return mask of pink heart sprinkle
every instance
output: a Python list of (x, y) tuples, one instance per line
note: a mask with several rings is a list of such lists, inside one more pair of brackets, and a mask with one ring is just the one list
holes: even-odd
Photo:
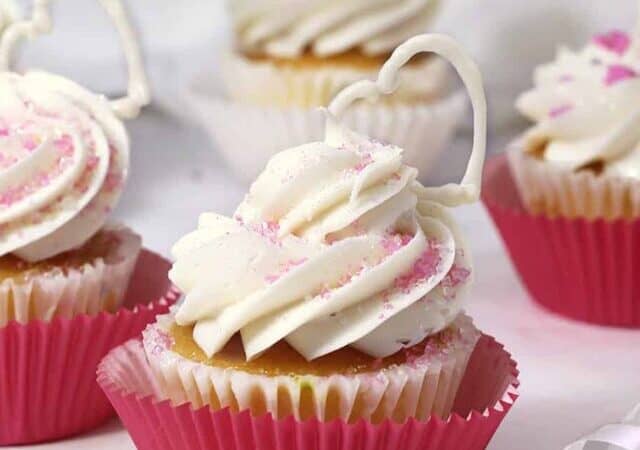
[(618, 30), (614, 30), (607, 33), (595, 36), (593, 40), (596, 44), (610, 51), (619, 55), (622, 55), (626, 52), (630, 45), (631, 40), (627, 33)]
[(613, 85), (625, 80), (635, 78), (639, 75), (631, 68), (627, 66), (621, 65), (610, 65), (608, 69), (604, 83), (608, 86)]

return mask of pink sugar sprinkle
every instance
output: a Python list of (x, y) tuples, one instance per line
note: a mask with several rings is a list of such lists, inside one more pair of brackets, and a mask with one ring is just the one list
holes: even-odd
[(99, 158), (95, 155), (92, 155), (88, 158), (86, 166), (87, 170), (92, 170), (97, 166), (99, 162)]
[(406, 234), (400, 234), (389, 234), (385, 235), (381, 243), (381, 244), (387, 255), (393, 254), (394, 253), (409, 243), (413, 237), (413, 236)]
[(358, 173), (363, 171), (366, 167), (373, 163), (373, 158), (371, 154), (372, 153), (365, 153), (359, 163), (355, 166), (353, 170)]
[(549, 111), (549, 117), (552, 118), (556, 118), (561, 116), (573, 110), (574, 106), (570, 104), (565, 104), (554, 108)]
[(278, 273), (265, 276), (265, 281), (270, 284), (278, 280), (284, 275), (294, 268), (303, 264), (307, 261), (307, 258), (302, 258), (296, 259), (289, 260), (282, 264)]
[(628, 34), (622, 31), (617, 30), (613, 30), (604, 34), (596, 35), (593, 40), (598, 45), (610, 51), (619, 55), (623, 55), (630, 46), (631, 40)]
[(7, 137), (9, 134), (9, 130), (10, 129), (2, 127), (4, 128), (0, 128), (0, 137)]
[(415, 263), (412, 269), (409, 273), (403, 275), (396, 278), (394, 282), (394, 287), (406, 291), (410, 290), (414, 285), (423, 280), (428, 279), (435, 274), (441, 261), (441, 257), (438, 245), (436, 241), (430, 240), (426, 249)]
[(612, 65), (608, 67), (606, 77), (604, 83), (608, 86), (610, 86), (626, 80), (638, 77), (638, 74), (631, 68), (627, 66), (623, 65)]
[(112, 192), (119, 188), (123, 184), (123, 180), (121, 175), (117, 173), (110, 173), (106, 176), (104, 185), (107, 192)]
[[(54, 145), (61, 155), (66, 156), (72, 156), (74, 148), (73, 143), (71, 136), (65, 134), (59, 138), (54, 141)], [(98, 159), (95, 156), (93, 157)], [(97, 160), (96, 163), (97, 165)]]
[(26, 150), (31, 151), (32, 151), (38, 147), (38, 143), (36, 139), (32, 136), (27, 136), (23, 142), (23, 146)]
[(454, 288), (463, 283), (468, 279), (471, 273), (467, 268), (457, 265), (453, 265), (453, 266), (443, 280), (442, 279), (441, 285), (446, 288)]
[(279, 242), (278, 234), (279, 230), (279, 223), (275, 221), (266, 221), (256, 224), (251, 224), (250, 229), (257, 233), (266, 238), (273, 243)]

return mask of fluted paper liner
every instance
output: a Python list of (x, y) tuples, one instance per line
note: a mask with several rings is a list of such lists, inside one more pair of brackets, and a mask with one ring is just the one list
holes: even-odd
[(150, 326), (143, 334), (143, 343), (150, 363), (162, 392), (176, 404), (188, 402), (197, 407), (208, 405), (218, 408), (231, 407), (235, 412), (250, 408), (254, 413), (269, 412), (279, 419), (291, 414), (299, 420), (312, 416), (322, 420), (330, 420), (337, 417), (352, 422), (361, 418), (375, 422), (391, 417), (400, 422), (410, 417), (421, 419), (434, 414), (445, 418), (450, 412), (461, 378), (479, 335), (470, 318), (462, 316), (453, 323), (457, 335), (442, 349), (435, 349), (404, 364), (380, 370), (349, 375), (336, 374), (326, 377), (310, 375), (290, 376), (286, 375), (270, 376), (251, 374), (238, 370), (217, 368), (194, 362), (171, 351), (167, 332), (173, 323), (171, 315), (159, 317), (157, 325)]
[[(380, 67), (364, 67), (358, 64), (336, 63), (330, 65), (310, 65), (305, 67), (304, 62), (279, 63), (266, 58), (258, 59), (249, 59), (233, 51), (222, 54), (221, 75), (226, 92), (233, 101), (259, 106), (311, 108), (326, 106), (342, 89), (355, 82), (365, 79), (375, 79)], [(436, 56), (402, 67), (398, 90), (391, 96), (390, 101), (407, 103), (431, 101), (445, 95), (450, 86), (451, 71), (446, 61)]]
[(490, 161), (486, 167), (483, 190), (483, 200), (501, 235), (512, 261), (532, 298), (538, 303), (552, 311), (573, 319), (597, 324), (640, 328), (640, 278), (636, 275), (640, 269), (640, 219), (631, 220), (619, 219), (615, 220), (554, 217), (530, 213), (522, 204), (510, 166), (504, 154)]
[(170, 263), (159, 256), (144, 250), (139, 257), (123, 307), (114, 313), (103, 312), (93, 315), (80, 314), (70, 318), (55, 318), (50, 321), (33, 320), (24, 325), (14, 321), (0, 329), (0, 429), (0, 445), (23, 444), (53, 440), (80, 433), (98, 426), (113, 415), (113, 409), (95, 381), (95, 374), (99, 361), (113, 348), (139, 335), (146, 325), (154, 321), (157, 314), (165, 314), (178, 295), (166, 278)]
[(517, 188), (527, 210), (534, 214), (543, 214), (552, 217), (599, 219), (640, 218), (640, 183), (636, 180), (597, 174), (588, 170), (576, 171), (560, 168), (525, 154), (522, 140), (518, 140), (509, 147), (508, 154)]
[(106, 256), (79, 268), (62, 269), (52, 269), (24, 280), (6, 279), (0, 283), (0, 327), (14, 320), (22, 324), (34, 319), (48, 321), (56, 317), (70, 318), (79, 314), (96, 314), (102, 311), (114, 311), (119, 308), (124, 298), (129, 281), (141, 248), (141, 238), (128, 229), (120, 226), (112, 226), (105, 232), (112, 233), (116, 238)]
[[(277, 152), (311, 142), (323, 140), (326, 118), (318, 108), (285, 108), (260, 106), (234, 101), (218, 93), (210, 79), (206, 78), (195, 82), (186, 95), (195, 118), (211, 136), (219, 152), (236, 176), (247, 182), (253, 181), (263, 170), (268, 160)], [(362, 103), (348, 109), (341, 118), (342, 123), (355, 131), (385, 142), (391, 142), (404, 150), (403, 160), (409, 165), (417, 168), (423, 177), (432, 169), (451, 140), (467, 108), (467, 100), (463, 91), (458, 91), (431, 102), (392, 105), (381, 103)]]
[(453, 413), (444, 420), (434, 415), (425, 420), (411, 418), (401, 423), (389, 419), (377, 424), (365, 420), (349, 423), (339, 419), (326, 422), (314, 418), (304, 421), (297, 420), (292, 416), (275, 420), (271, 414), (253, 415), (248, 411), (234, 412), (229, 408), (214, 410), (209, 407), (196, 408), (189, 402), (176, 407), (162, 396), (140, 341), (132, 341), (112, 351), (102, 362), (98, 371), (98, 381), (114, 406), (138, 449), (143, 450), (345, 450), (477, 450), (485, 448), (516, 399), (518, 386), (516, 364), (493, 338), (483, 335), (478, 342), (469, 362), (454, 404)]

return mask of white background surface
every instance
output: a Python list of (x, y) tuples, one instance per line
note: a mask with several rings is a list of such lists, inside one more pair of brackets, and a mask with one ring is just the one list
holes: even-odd
[[(640, 332), (600, 328), (572, 323), (551, 315), (535, 306), (527, 297), (511, 267), (487, 214), (479, 204), (455, 211), (467, 233), (475, 257), (477, 282), (468, 302), (468, 310), (482, 330), (493, 335), (507, 347), (519, 364), (522, 395), (489, 446), (490, 450), (537, 450), (558, 449), (600, 425), (618, 420), (640, 400)], [(130, 126), (134, 144), (133, 177), (117, 216), (143, 234), (147, 246), (166, 254), (171, 244), (180, 236), (195, 226), (197, 215), (206, 209), (230, 214), (246, 189), (229, 178), (205, 136), (200, 130), (174, 122), (161, 113), (149, 111)], [(86, 436), (62, 442), (19, 449), (68, 450), (94, 449), (123, 450), (134, 447), (126, 434), (115, 422)], [(459, 161), (457, 151), (468, 145), (466, 137), (458, 142), (447, 159)]]
[[(489, 447), (494, 450), (535, 450), (558, 449), (600, 425), (618, 420), (640, 399), (640, 332), (599, 328), (572, 323), (550, 315), (533, 305), (523, 290), (482, 207), (476, 206), (457, 212), (475, 251), (477, 283), (467, 308), (484, 331), (497, 337), (514, 355), (521, 371), (521, 396)], [(449, 0), (437, 30), (448, 31), (463, 42), (482, 65), (489, 91), (495, 127), (502, 135), (514, 132), (513, 124), (518, 122), (510, 107), (515, 94), (530, 84), (530, 71), (537, 63), (550, 59), (557, 43), (564, 42), (575, 45), (585, 41), (592, 32), (612, 27), (629, 28), (634, 20), (636, 0), (535, 0)], [(130, 126), (134, 145), (132, 179), (116, 215), (142, 233), (149, 248), (165, 253), (177, 238), (194, 227), (198, 213), (208, 209), (230, 214), (246, 189), (229, 177), (203, 132), (153, 109)], [(161, 104), (179, 101), (177, 95), (193, 73), (205, 68), (215, 71), (216, 48), (225, 45), (227, 33), (220, 0), (133, 0), (128, 1), (142, 30), (156, 96)], [(58, 4), (58, 33), (27, 48), (20, 67), (41, 66), (72, 75), (103, 92), (115, 92), (123, 85), (123, 76), (113, 68), (119, 55), (105, 21), (94, 2), (67, 0)], [(63, 442), (21, 449), (120, 449), (134, 448), (127, 435), (115, 422), (87, 436)], [(461, 158), (456, 152), (458, 143), (442, 164), (444, 174), (461, 168)], [(492, 144), (491, 150), (501, 149), (504, 138)]]

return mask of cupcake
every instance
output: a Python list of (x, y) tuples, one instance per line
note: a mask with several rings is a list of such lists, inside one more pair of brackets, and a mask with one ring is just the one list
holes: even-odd
[[(176, 259), (169, 276), (185, 295), (182, 302), (143, 332), (142, 348), (131, 342), (104, 359), (98, 377), (140, 448), (164, 448), (165, 432), (178, 427), (183, 435), (170, 448), (206, 448), (209, 438), (237, 433), (247, 435), (246, 448), (251, 448), (250, 433), (269, 443), (269, 434), (285, 435), (309, 427), (294, 448), (316, 448), (318, 441), (332, 440), (329, 427), (340, 427), (343, 444), (327, 444), (327, 448), (360, 448), (351, 434), (366, 425), (374, 436), (381, 427), (398, 427), (416, 444), (427, 426), (450, 418), (473, 354), (482, 335), (462, 310), (474, 275), (470, 252), (448, 208), (477, 200), (485, 148), (486, 108), (481, 77), (475, 66), (450, 37), (422, 35), (403, 43), (381, 69), (378, 81), (358, 81), (337, 96), (327, 111), (326, 139), (279, 152), (270, 161), (232, 217), (207, 212), (200, 217), (197, 230), (183, 237), (172, 249)], [(337, 121), (336, 114), (357, 100), (394, 92), (399, 70), (414, 54), (434, 51), (451, 60), (468, 86), (476, 112), (474, 148), (463, 184), (428, 188), (416, 181), (417, 170), (403, 163), (403, 149), (356, 133)], [(491, 410), (514, 381), (513, 365), (491, 359), (492, 375), (479, 376), (473, 363), (474, 392), (493, 392), (481, 402), (458, 407), (465, 416), (474, 408), (487, 408), (488, 428), (470, 419), (454, 433), (461, 448), (484, 448), (499, 421)], [(140, 408), (160, 421), (146, 424), (126, 412)], [(150, 388), (158, 400), (150, 405), (122, 392), (146, 395)], [(436, 426), (423, 441), (441, 439), (444, 427)], [(382, 448), (403, 448), (392, 438)]]
[[(111, 102), (68, 79), (47, 72), (29, 71), (23, 74), (7, 71), (0, 73), (0, 371), (6, 382), (0, 390), (4, 405), (0, 409), (0, 444), (26, 443), (59, 438), (97, 425), (113, 414), (93, 377), (97, 363), (110, 349), (138, 334), (155, 315), (168, 310), (167, 301), (159, 299), (168, 293), (168, 284), (157, 274), (166, 275), (166, 265), (162, 259), (147, 252), (141, 253), (141, 237), (124, 226), (107, 224), (107, 219), (120, 198), (129, 170), (129, 139), (121, 119), (134, 116), (148, 101), (147, 87), (136, 42), (128, 40), (130, 26), (119, 2), (104, 2), (126, 42), (126, 54), (130, 64), (132, 94)], [(0, 52), (5, 65), (10, 61), (12, 45), (23, 38), (48, 31), (51, 27), (47, 1), (34, 4), (33, 18), (8, 26), (0, 42)], [(149, 273), (136, 277), (153, 279), (158, 286), (146, 289), (134, 288), (141, 298), (124, 300), (139, 255)], [(72, 399), (82, 403), (69, 409)]]
[(578, 320), (601, 324), (640, 327), (640, 289), (633, 276), (640, 261), (636, 261), (640, 211), (640, 142), (637, 100), (640, 96), (638, 39), (618, 30), (595, 36), (581, 51), (560, 48), (556, 60), (535, 70), (535, 87), (520, 96), (516, 105), (519, 111), (535, 123), (509, 147), (506, 157), (499, 157), (490, 164), (485, 181), (484, 198), (526, 286), (534, 299), (550, 310)]
[[(375, 78), (379, 70), (396, 46), (408, 38), (425, 30), (437, 15), (440, 5), (438, 0), (423, 0), (395, 3), (384, 0), (329, 2), (264, 1), (256, 2), (230, 0), (228, 4), (234, 32), (234, 45), (221, 56), (221, 76), (225, 99), (207, 99), (203, 88), (195, 88), (192, 99), (232, 167), (244, 178), (251, 181), (261, 172), (269, 158), (281, 149), (322, 139), (323, 119), (317, 108), (326, 106), (337, 93), (356, 81)], [(404, 148), (406, 160), (426, 174), (451, 136), (465, 109), (464, 96), (453, 89), (451, 72), (445, 60), (433, 55), (420, 55), (403, 67), (399, 74), (400, 86), (395, 92), (376, 104), (358, 104), (345, 115), (344, 121), (357, 131), (383, 141), (396, 143)], [(247, 127), (253, 130), (249, 137), (245, 131)]]
[(640, 59), (637, 42), (624, 32), (614, 31), (594, 37), (586, 47), (577, 52), (561, 47), (555, 61), (536, 70), (534, 88), (520, 96), (517, 102), (518, 110), (535, 123), (514, 146), (510, 159), (520, 194), (528, 211), (549, 216), (614, 219), (624, 218), (635, 219), (640, 215), (640, 137), (637, 132), (638, 124), (637, 101), (640, 97)]

